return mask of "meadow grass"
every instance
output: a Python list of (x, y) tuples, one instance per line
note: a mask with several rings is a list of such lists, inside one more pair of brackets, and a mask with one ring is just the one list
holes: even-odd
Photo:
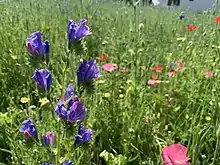
[[(192, 13), (185, 11), (186, 18), (180, 21), (179, 17), (180, 11), (161, 8), (143, 7), (139, 6), (129, 7), (119, 3), (105, 2), (83, 1), (83, 7), (79, 1), (71, 0), (9, 0), (0, 2), (0, 94), (0, 159), (3, 164), (17, 164), (34, 165), (43, 162), (51, 162), (55, 164), (59, 164), (68, 158), (78, 165), (85, 165), (89, 164), (98, 165), (128, 165), (157, 165), (162, 164), (161, 155), (162, 148), (173, 143), (180, 143), (188, 147), (188, 156), (191, 160), (191, 165), (216, 165), (220, 164), (219, 151), (220, 126), (219, 73), (219, 35), (220, 25), (214, 22), (215, 15), (211, 13)], [(82, 97), (88, 112), (85, 123), (86, 127), (94, 129), (93, 141), (85, 146), (77, 148), (73, 146), (76, 130), (76, 124), (68, 128), (50, 115), (57, 103), (57, 98), (62, 95), (69, 83), (77, 84), (76, 77), (76, 72), (81, 59), (95, 59), (100, 67), (102, 76), (94, 81), (96, 89), (91, 93), (85, 93)], [(25, 47), (25, 39), (37, 30), (41, 30), (44, 40), (48, 39), (51, 44), (50, 64), (31, 63)], [(67, 48), (67, 30), (68, 18), (78, 21), (84, 17), (88, 19), (88, 25), (92, 30), (92, 34), (84, 38), (82, 42), (83, 52), (69, 52)], [(33, 120), (37, 128), (40, 138), (46, 131), (54, 131), (56, 144), (54, 148), (47, 149), (40, 143), (29, 145), (24, 141), (22, 135), (19, 131), (21, 124), (28, 116)], [(34, 82), (31, 77), (36, 68), (47, 68), (51, 71), (53, 78), (50, 94), (51, 105), (40, 106), (39, 99), (46, 96), (37, 90)], [(169, 77), (170, 63), (181, 59), (185, 66), (173, 77)], [(160, 74), (156, 72), (158, 83), (152, 86), (148, 84), (156, 65), (160, 65), (164, 68)], [(101, 66), (108, 62), (117, 64), (119, 69), (109, 72), (104, 71)], [(198, 26), (196, 31), (189, 31), (185, 28), (187, 24)], [(22, 96), (30, 99), (28, 103), (22, 105), (19, 101)], [(98, 59), (100, 55), (110, 56), (104, 63)], [(213, 72), (213, 76), (206, 78), (204, 73), (209, 71)], [(185, 41), (176, 41), (180, 37), (184, 37)], [(120, 72), (120, 69), (128, 69), (128, 72)]]

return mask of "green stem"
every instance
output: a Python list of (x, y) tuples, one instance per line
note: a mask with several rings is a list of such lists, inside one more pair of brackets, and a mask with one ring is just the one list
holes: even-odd
[(12, 154), (12, 152), (6, 149), (0, 148), (0, 151), (6, 152)]
[(59, 163), (60, 157), (60, 147), (61, 133), (61, 125), (62, 127), (60, 120), (58, 122), (58, 129), (59, 127), (58, 132), (57, 145), (57, 150), (56, 161), (56, 165), (57, 165), (61, 164)]
[(213, 161), (211, 165), (215, 165), (216, 159), (218, 154), (219, 142), (219, 138), (217, 136), (217, 140), (215, 149)]
[(53, 104), (49, 94), (48, 95), (48, 99), (52, 108), (52, 111), (51, 112), (54, 119), (56, 119), (54, 112), (55, 108)]

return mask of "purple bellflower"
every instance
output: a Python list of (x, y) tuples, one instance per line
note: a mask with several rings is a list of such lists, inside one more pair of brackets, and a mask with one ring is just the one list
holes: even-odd
[(78, 84), (85, 84), (94, 78), (97, 78), (101, 76), (100, 73), (99, 68), (96, 64), (96, 61), (94, 60), (86, 61), (88, 60), (83, 60), (83, 61), (80, 65), (77, 71), (77, 76)]
[(32, 33), (30, 37), (26, 39), (26, 46), (27, 50), (32, 58), (40, 58), (44, 55), (43, 54), (46, 56), (49, 56), (50, 45), (49, 41), (46, 40), (46, 41), (42, 43), (42, 41), (41, 32), (39, 31), (35, 31), (37, 32)]
[(51, 163), (42, 163), (42, 165), (54, 165)]
[(32, 77), (33, 79), (37, 84), (40, 88), (49, 90), (50, 87), (52, 82), (52, 77), (49, 71), (45, 69), (39, 69), (41, 70), (36, 69)]
[(88, 26), (86, 24), (87, 20), (85, 19), (81, 19), (79, 26), (76, 22), (72, 21), (74, 20), (69, 20), (68, 27), (68, 38), (69, 44), (74, 44), (79, 43), (80, 40), (84, 37), (90, 34), (90, 30)]
[(82, 121), (85, 117), (86, 113), (86, 109), (84, 105), (84, 104), (79, 101), (77, 96), (76, 96), (73, 97), (74, 94), (74, 88), (72, 84), (69, 84), (68, 88), (67, 88), (65, 93), (64, 96), (64, 101), (68, 101), (69, 102), (65, 104), (60, 98), (58, 101), (58, 103), (55, 109), (55, 111), (58, 117), (63, 120), (67, 122), (72, 123), (79, 121)]
[(47, 148), (49, 146), (49, 142), (52, 147), (54, 144), (54, 132), (48, 132), (44, 135), (43, 136), (44, 144)]
[(38, 134), (35, 126), (30, 119), (25, 120), (22, 124), (22, 126), (21, 126), (19, 131), (23, 133), (24, 134), (24, 138), (28, 141), (32, 139), (36, 139), (34, 140), (39, 141), (38, 136)]
[(90, 141), (92, 139), (93, 133), (91, 129), (85, 129), (83, 124), (81, 123), (78, 128), (78, 134), (76, 135), (74, 144), (83, 144)]

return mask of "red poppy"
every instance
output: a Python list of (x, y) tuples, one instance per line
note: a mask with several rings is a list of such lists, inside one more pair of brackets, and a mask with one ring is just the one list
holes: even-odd
[(155, 68), (154, 68), (156, 72), (160, 72), (158, 73), (162, 72), (163, 69), (162, 66), (158, 65), (159, 66), (155, 66)]
[(187, 25), (187, 30), (192, 31), (193, 31), (197, 30), (197, 26), (189, 25)]
[(169, 77), (173, 77), (180, 71), (177, 69), (171, 69), (169, 73), (168, 71), (168, 75)]
[(99, 57), (100, 61), (104, 61), (108, 59), (110, 57), (103, 55), (102, 55)]
[(220, 16), (219, 16), (215, 18), (215, 22), (220, 23)]
[(152, 79), (155, 80), (157, 79), (156, 73), (155, 75), (153, 72), (152, 77)]

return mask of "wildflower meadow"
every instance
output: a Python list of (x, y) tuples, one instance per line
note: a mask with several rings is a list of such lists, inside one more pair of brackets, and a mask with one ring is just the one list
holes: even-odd
[(128, 5), (122, 1), (76, 0), (0, 0), (0, 7), (0, 103), (0, 165), (191, 165), (220, 165), (220, 67), (220, 15), (216, 8), (197, 13), (170, 7), (150, 6), (142, 6), (135, 3)]

